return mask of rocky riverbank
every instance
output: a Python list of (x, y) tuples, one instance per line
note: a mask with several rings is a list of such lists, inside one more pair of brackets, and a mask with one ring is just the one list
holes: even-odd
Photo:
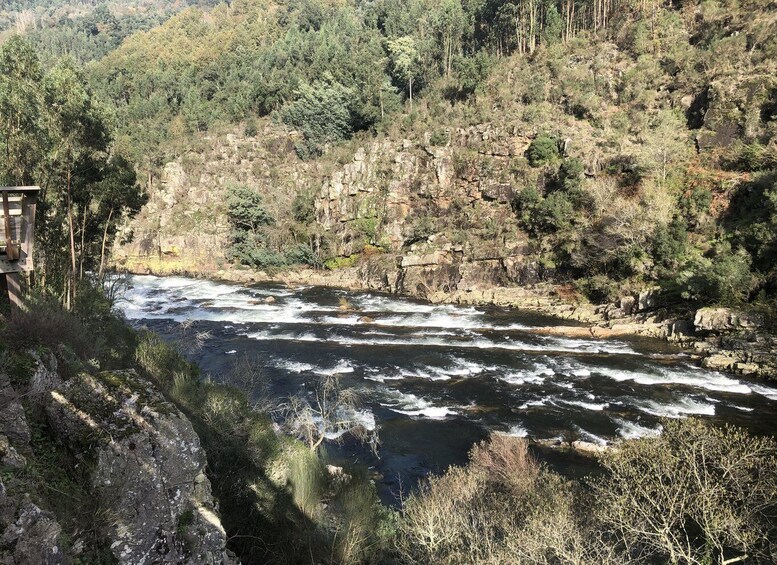
[(549, 284), (506, 287), (479, 285), (463, 288), (429, 290), (428, 286), (406, 284), (409, 278), (418, 276), (412, 272), (414, 266), (391, 267), (391, 262), (379, 257), (356, 266), (333, 270), (299, 269), (281, 271), (273, 274), (241, 268), (213, 269), (181, 268), (181, 263), (160, 261), (129, 261), (116, 266), (130, 273), (166, 275), (178, 274), (246, 284), (272, 282), (295, 286), (306, 285), (386, 292), (441, 303), (501, 306), (536, 312), (574, 323), (553, 325), (536, 329), (538, 333), (571, 337), (607, 338), (637, 336), (665, 340), (685, 349), (702, 367), (736, 374), (777, 380), (777, 338), (763, 330), (763, 321), (759, 316), (727, 308), (703, 308), (684, 312), (663, 305), (660, 289), (650, 289), (625, 296), (615, 303), (596, 305), (585, 301), (565, 287)]

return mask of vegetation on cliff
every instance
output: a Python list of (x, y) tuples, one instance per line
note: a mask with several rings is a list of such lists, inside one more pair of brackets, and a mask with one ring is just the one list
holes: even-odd
[[(613, 300), (625, 290), (661, 285), (668, 300), (688, 304), (774, 304), (774, 228), (771, 222), (775, 163), (775, 25), (771, 1), (666, 4), (623, 2), (415, 2), (329, 3), (310, 0), (283, 4), (245, 0), (226, 6), (189, 8), (149, 31), (132, 35), (85, 70), (91, 86), (116, 117), (115, 152), (128, 158), (142, 174), (151, 195), (164, 190), (155, 179), (170, 159), (180, 160), (188, 183), (220, 196), (221, 204), (178, 203), (167, 226), (152, 212), (132, 226), (137, 235), (162, 254), (167, 239), (179, 240), (197, 231), (186, 218), (216, 218), (208, 234), (232, 249), (215, 255), (259, 268), (280, 268), (296, 263), (337, 265), (371, 245), (394, 255), (438, 251), (452, 254), (455, 268), (417, 282), (433, 291), (472, 283), (460, 263), (472, 263), (471, 278), (495, 285), (547, 281), (570, 284), (593, 301)], [(230, 229), (226, 219), (228, 187), (238, 184), (259, 192), (272, 220), (254, 233), (249, 241)], [(208, 147), (226, 131), (239, 131), (247, 147), (232, 139), (217, 153)], [(483, 265), (482, 256), (509, 262), (513, 267)], [(201, 177), (200, 170), (218, 160), (225, 163)], [(347, 193), (332, 190), (350, 180)]]

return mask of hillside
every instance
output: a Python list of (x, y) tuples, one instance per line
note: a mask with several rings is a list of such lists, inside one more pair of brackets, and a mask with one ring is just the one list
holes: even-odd
[[(772, 171), (775, 165), (775, 23), (773, 4), (732, 5), (713, 3), (662, 6), (643, 12), (641, 5), (620, 5), (603, 29), (590, 29), (586, 20), (554, 38), (546, 28), (533, 47), (500, 48), (463, 24), (450, 57), (428, 46), (428, 62), (419, 54), (415, 100), (411, 101), (394, 74), (390, 47), (395, 23), (390, 4), (328, 7), (302, 3), (275, 10), (248, 3), (204, 13), (190, 10), (149, 33), (132, 39), (93, 68), (92, 77), (123, 114), (130, 148), (158, 147), (159, 170), (149, 160), (155, 155), (143, 149), (149, 171), (151, 204), (128, 229), (140, 236), (118, 256), (158, 252), (185, 257), (207, 250), (210, 265), (236, 258), (257, 269), (276, 269), (303, 260), (332, 267), (356, 263), (363, 251), (388, 268), (386, 288), (428, 296), (440, 290), (552, 282), (569, 283), (594, 301), (614, 300), (621, 293), (659, 285), (690, 304), (770, 301), (774, 291)], [(249, 185), (263, 198), (272, 221), (265, 222), (249, 246), (231, 231), (226, 203), (229, 185)], [(185, 78), (177, 83), (179, 106), (148, 112), (154, 98), (120, 97), (109, 74), (118, 70), (137, 81), (162, 80), (165, 67)], [(294, 113), (297, 107), (336, 109), (336, 89), (351, 89), (360, 113), (350, 108), (349, 132), (322, 131), (310, 115)], [(377, 49), (393, 94), (406, 99), (378, 120), (369, 78), (363, 75), (372, 50)], [(337, 56), (353, 26), (342, 30), (353, 18), (375, 45)], [(278, 48), (295, 52), (290, 46), (301, 45), (300, 63), (291, 68), (273, 55)], [(286, 88), (273, 97), (264, 90), (243, 90), (267, 86), (269, 76), (281, 77)], [(212, 83), (212, 97), (200, 97), (199, 113), (190, 113), (189, 99)], [(319, 9), (320, 27), (304, 23), (311, 5)], [(484, 18), (487, 7), (465, 7)], [(203, 217), (205, 228), (182, 219)], [(438, 21), (419, 22), (415, 34)], [(192, 125), (193, 114), (209, 117)], [(246, 101), (240, 112), (230, 105)], [(193, 201), (208, 200), (206, 209)]]

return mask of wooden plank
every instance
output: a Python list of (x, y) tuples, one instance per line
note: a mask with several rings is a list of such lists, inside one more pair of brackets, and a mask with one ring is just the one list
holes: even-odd
[(41, 190), (39, 186), (4, 186), (0, 188), (0, 193), (5, 192), (12, 192), (33, 193), (37, 193)]
[(26, 196), (23, 202), (24, 222), (24, 235), (22, 247), (21, 258), (32, 269), (34, 265), (33, 261), (34, 233), (36, 214), (37, 193), (33, 193)]
[(6, 284), (7, 284), (9, 300), (11, 305), (11, 316), (12, 318), (17, 315), (22, 309), (23, 302), (22, 301), (22, 291), (18, 272), (13, 272), (9, 273), (6, 273)]

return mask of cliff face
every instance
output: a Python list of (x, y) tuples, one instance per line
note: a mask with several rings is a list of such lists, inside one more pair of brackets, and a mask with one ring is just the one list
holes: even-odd
[[(315, 202), (317, 221), (331, 237), (333, 255), (344, 256), (358, 255), (368, 244), (380, 246), (390, 255), (373, 264), (380, 265), (373, 275), (383, 280), (382, 289), (427, 297), (438, 291), (451, 292), (457, 289), (527, 284), (537, 280), (537, 265), (530, 255), (528, 240), (518, 226), (511, 204), (515, 189), (514, 179), (510, 178), (510, 162), (523, 154), (530, 141), (525, 137), (503, 133), (488, 124), (449, 133), (445, 146), (407, 140), (374, 142), (357, 150), (352, 160), (325, 180)], [(489, 163), (487, 172), (481, 166), (485, 160)]]
[(149, 202), (138, 216), (125, 226), (114, 250), (114, 261), (119, 265), (145, 264), (159, 257), (185, 271), (209, 272), (222, 267), (229, 240), (224, 201), (229, 183), (242, 183), (257, 189), (272, 216), (278, 218), (272, 230), (280, 232), (286, 229), (295, 197), (302, 192), (312, 193), (316, 227), (325, 243), (327, 256), (352, 257), (372, 246), (381, 248), (383, 255), (371, 263), (383, 289), (428, 297), (434, 292), (532, 283), (538, 279), (538, 267), (527, 238), (519, 227), (510, 204), (517, 188), (510, 165), (521, 158), (531, 139), (525, 136), (506, 132), (487, 124), (451, 132), (445, 145), (435, 145), (426, 140), (378, 140), (353, 146), (331, 162), (305, 163), (287, 155), (270, 153), (266, 148), (282, 141), (277, 129), (267, 128), (263, 142), (234, 133), (215, 141), (213, 148), (201, 153), (188, 153), (164, 166), (162, 177), (151, 184)]
[[(120, 563), (232, 563), (226, 552), (226, 537), (205, 471), (206, 457), (191, 423), (147, 381), (132, 371), (81, 374), (64, 381), (58, 375), (55, 357), (32, 355), (30, 380), (17, 379), (14, 387), (7, 375), (0, 375), (0, 398), (3, 408), (0, 420), (0, 464), (4, 472), (0, 487), (0, 563), (68, 563), (76, 559), (92, 559), (101, 550), (110, 554)], [(55, 498), (67, 496), (66, 505)], [(84, 528), (85, 523), (92, 524), (92, 532)], [(36, 476), (42, 476), (43, 484), (37, 482)]]

